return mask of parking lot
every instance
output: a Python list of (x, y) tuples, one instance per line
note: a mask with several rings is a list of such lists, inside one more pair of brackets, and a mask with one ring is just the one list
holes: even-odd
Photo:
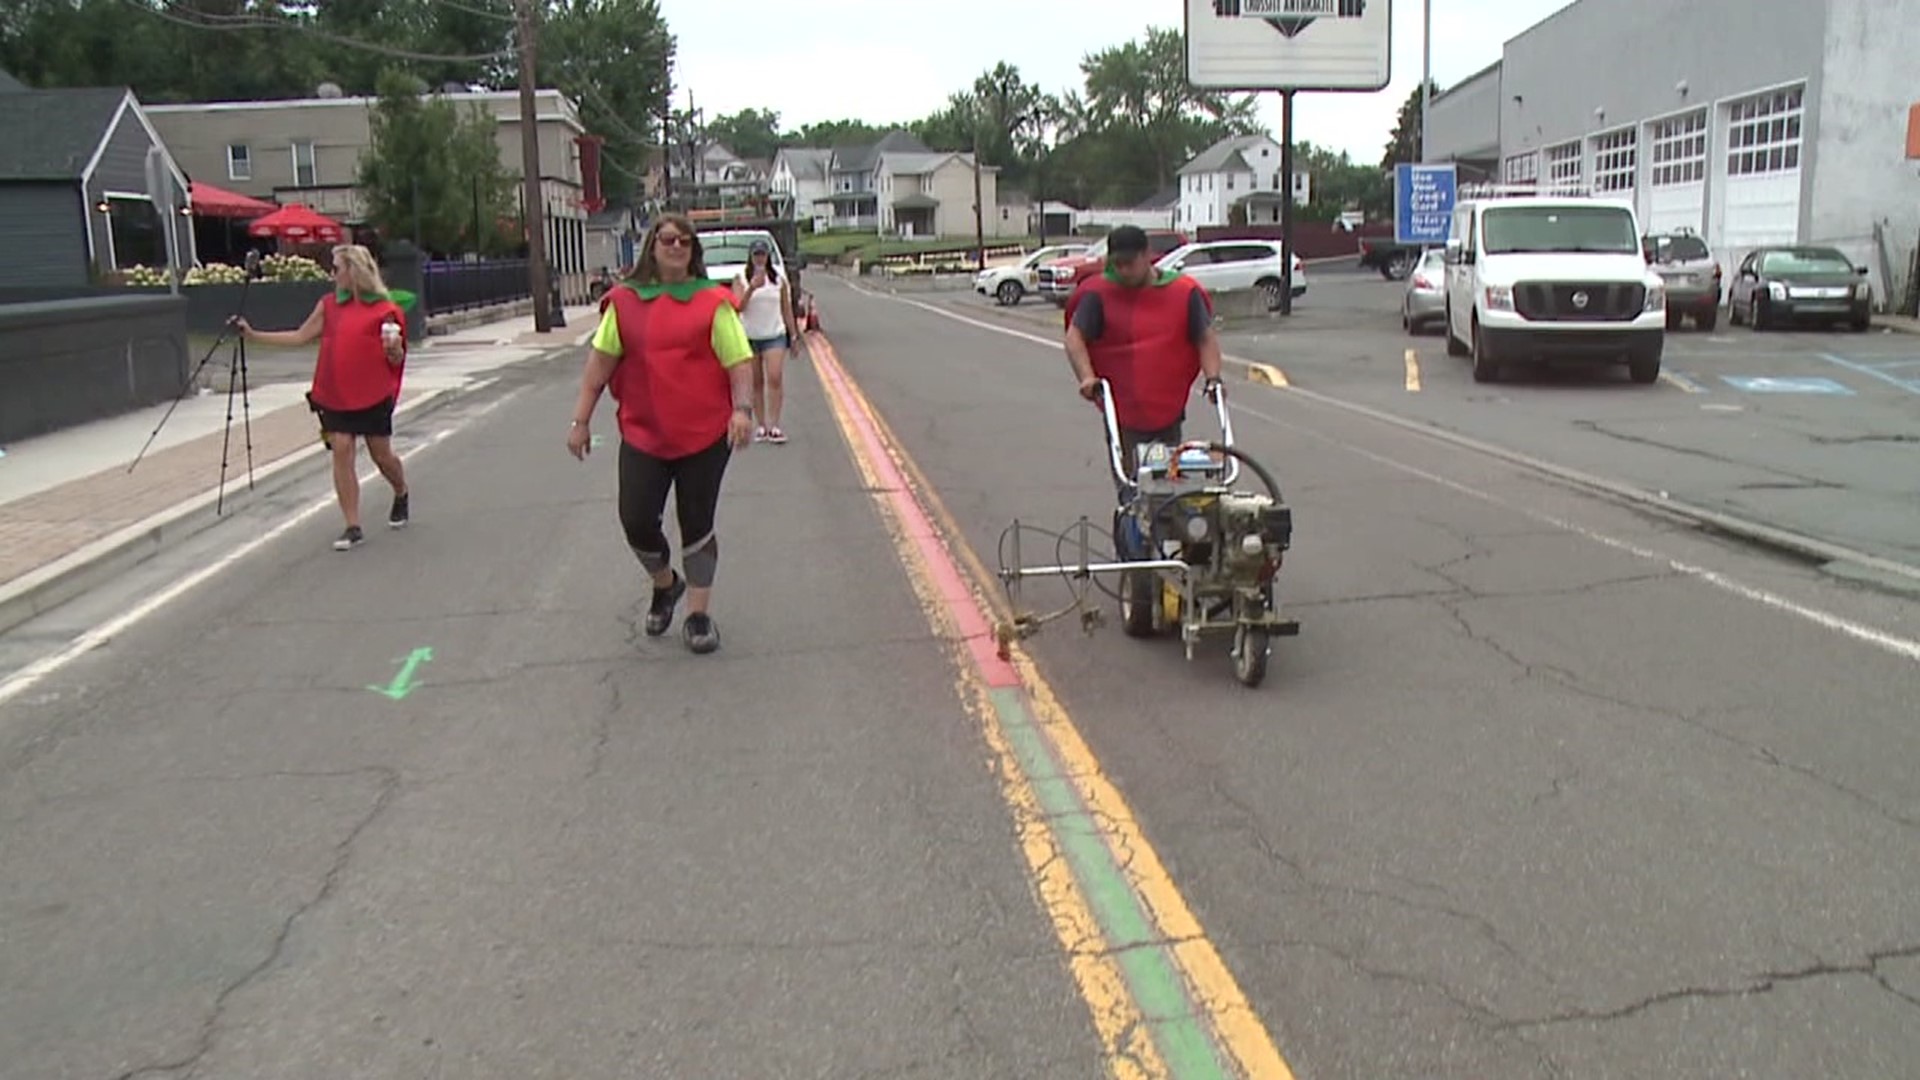
[[(1672, 501), (1816, 539), (1920, 569), (1920, 339), (1879, 325), (1867, 333), (1815, 330), (1754, 331), (1722, 321), (1713, 333), (1688, 327), (1668, 334), (1662, 378), (1651, 387), (1629, 383), (1624, 368), (1510, 369), (1498, 384), (1475, 384), (1467, 359), (1448, 356), (1440, 330), (1407, 335), (1398, 316), (1404, 285), (1338, 261), (1308, 267), (1309, 289), (1290, 318), (1255, 316), (1249, 299), (1222, 297), (1227, 353), (1278, 368), (1287, 389), (1365, 408), (1483, 442), (1509, 453), (1637, 488)], [(955, 284), (897, 286), (943, 294), (949, 303), (1058, 331), (1059, 309), (1035, 298), (1006, 309)]]

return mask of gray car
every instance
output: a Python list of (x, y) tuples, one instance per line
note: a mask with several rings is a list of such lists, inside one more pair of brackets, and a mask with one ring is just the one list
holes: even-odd
[(1678, 331), (1687, 317), (1691, 317), (1699, 329), (1712, 332), (1717, 325), (1722, 295), (1723, 272), (1704, 240), (1690, 230), (1680, 229), (1669, 232), (1646, 235), (1642, 239), (1643, 252), (1650, 267), (1662, 278), (1667, 290), (1667, 329)]
[(1443, 249), (1429, 249), (1423, 253), (1408, 275), (1402, 306), (1402, 324), (1409, 334), (1417, 334), (1430, 325), (1444, 323), (1446, 315), (1446, 272)]

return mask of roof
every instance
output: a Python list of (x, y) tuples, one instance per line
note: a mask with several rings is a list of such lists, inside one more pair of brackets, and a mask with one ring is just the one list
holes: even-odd
[(1137, 204), (1135, 209), (1148, 210), (1156, 210), (1165, 209), (1178, 205), (1179, 201), (1179, 187), (1171, 187), (1158, 192)]
[(1177, 171), (1180, 176), (1228, 171), (1247, 149), (1274, 143), (1266, 135), (1247, 135), (1224, 139), (1207, 148)]
[(783, 159), (788, 163), (788, 168), (796, 178), (810, 180), (826, 180), (833, 157), (833, 150), (828, 148), (788, 147), (779, 150), (776, 155), (776, 161)]
[(0, 181), (78, 181), (104, 141), (120, 107), (130, 93), (125, 87), (14, 91), (0, 94), (0, 145), (7, 149), (0, 157)]
[(938, 199), (924, 193), (912, 193), (896, 199), (893, 204), (895, 208), (908, 210), (925, 209), (936, 209), (940, 204)]
[(973, 158), (968, 154), (953, 152), (901, 152), (889, 151), (881, 154), (880, 158), (893, 175), (906, 176), (923, 175), (934, 172), (952, 160), (957, 160), (971, 168)]
[(874, 168), (883, 152), (929, 154), (934, 153), (923, 142), (907, 131), (895, 129), (874, 144), (833, 148), (833, 172), (867, 172)]

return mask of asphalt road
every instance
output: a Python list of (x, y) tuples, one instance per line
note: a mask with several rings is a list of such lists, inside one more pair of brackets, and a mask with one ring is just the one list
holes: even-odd
[[(1280, 592), (1304, 625), (1302, 637), (1278, 641), (1268, 685), (1251, 693), (1231, 680), (1222, 645), (1185, 662), (1178, 645), (1056, 626), (1029, 644), (1300, 1077), (1889, 1076), (1920, 1052), (1920, 904), (1919, 655), (1849, 637), (1869, 625), (1915, 637), (1913, 604), (1575, 494), (1514, 467), (1276, 391), (1236, 386), (1240, 443), (1276, 472), (1296, 510), (1296, 542)], [(823, 284), (828, 332), (989, 565), (1008, 520), (1066, 527), (1081, 512), (1102, 520), (1107, 492), (1096, 416), (1073, 396), (1060, 350)], [(1044, 611), (1067, 594), (1029, 584), (1029, 608)], [(954, 297), (918, 298), (943, 311)]]
[[(1290, 319), (1247, 317), (1245, 302), (1229, 300), (1226, 346), (1234, 355), (1278, 366), (1294, 387), (1369, 407), (1703, 508), (1777, 527), (1916, 568), (1914, 577), (1877, 580), (1920, 593), (1920, 337), (1900, 333), (1803, 330), (1758, 333), (1722, 322), (1714, 334), (1688, 327), (1667, 336), (1663, 380), (1647, 388), (1628, 382), (1623, 367), (1512, 370), (1497, 384), (1475, 384), (1467, 360), (1448, 356), (1438, 328), (1410, 337), (1398, 324), (1402, 285), (1338, 263), (1309, 267), (1309, 290)], [(1053, 305), (1031, 299), (1010, 310), (950, 289), (940, 298), (964, 310), (1052, 331), (1059, 318)]]
[[(718, 617), (726, 648), (709, 658), (634, 633), (645, 591), (615, 526), (611, 445), (581, 466), (561, 449), (575, 366), (529, 366), (409, 433), (416, 524), (342, 556), (325, 549), (337, 525), (319, 476), (0, 643), (0, 672), (34, 661), (198, 567), (220, 572), (0, 704), (0, 1060), (21, 1077), (1096, 1076), (1100, 1047), (1015, 841), (979, 725), (807, 364), (792, 368), (787, 446), (749, 449), (729, 477)], [(1280, 391), (1235, 384), (1241, 445), (1275, 471), (1296, 511), (1296, 543), (1280, 587), (1304, 634), (1277, 642), (1269, 683), (1254, 691), (1232, 682), (1222, 646), (1185, 661), (1177, 645), (1052, 625), (1028, 648), (1298, 1077), (1900, 1076), (1920, 1052), (1920, 728), (1920, 624), (1909, 602), (1591, 499), (1510, 465)], [(1073, 395), (1059, 348), (861, 293), (819, 275), (834, 349), (989, 566), (1006, 521), (1063, 526), (1109, 506), (1096, 415)], [(249, 552), (241, 542), (314, 505), (323, 509)], [(1035, 608), (1065, 594), (1043, 582), (1026, 591)], [(409, 656), (418, 686), (396, 695)]]

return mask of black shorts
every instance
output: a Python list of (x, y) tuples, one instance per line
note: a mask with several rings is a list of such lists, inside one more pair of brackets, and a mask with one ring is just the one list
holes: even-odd
[(309, 402), (314, 412), (318, 415), (322, 431), (326, 433), (367, 437), (390, 437), (393, 432), (394, 399), (389, 398), (373, 406), (353, 411), (335, 411)]

